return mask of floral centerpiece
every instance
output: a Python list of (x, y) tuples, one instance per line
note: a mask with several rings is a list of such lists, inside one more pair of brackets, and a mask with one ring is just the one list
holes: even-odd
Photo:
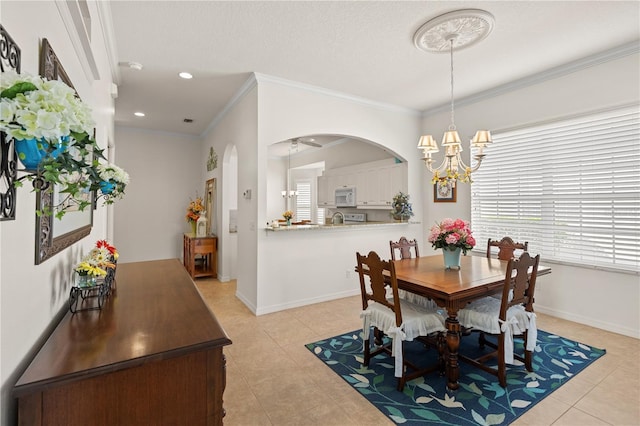
[(460, 269), (460, 256), (461, 252), (465, 254), (475, 246), (476, 242), (473, 236), (468, 222), (458, 219), (446, 218), (439, 223), (433, 226), (430, 230), (428, 241), (432, 243), (432, 248), (442, 248), (445, 267), (447, 269)]
[(289, 210), (286, 210), (282, 215), (286, 220), (287, 221), (287, 225), (290, 225), (292, 219), (294, 215), (293, 211)]
[(460, 219), (446, 218), (439, 223), (433, 226), (430, 230), (428, 241), (432, 243), (432, 247), (437, 249), (440, 248), (450, 250), (461, 249), (464, 254), (475, 246), (476, 242), (473, 236), (468, 222)]
[(58, 185), (58, 193), (63, 195), (56, 205), (42, 207), (36, 214), (54, 215), (60, 219), (68, 209), (81, 210), (91, 206), (90, 192), (99, 190), (102, 181), (98, 169), (101, 160), (107, 160), (93, 137), (95, 123), (92, 118), (91, 109), (76, 96), (75, 90), (61, 81), (51, 80), (25, 74), (19, 75), (11, 71), (2, 72), (0, 83), (0, 130), (7, 134), (7, 141), (14, 140), (17, 156), (29, 174), (13, 182), (17, 186), (21, 186), (24, 178), (33, 181), (34, 189), (53, 191), (53, 186)]
[(398, 192), (393, 198), (391, 215), (397, 220), (407, 220), (414, 215), (412, 209), (412, 205), (409, 201), (410, 196), (402, 192)]
[(116, 248), (110, 244), (105, 240), (98, 240), (95, 247), (91, 249), (89, 253), (81, 259), (81, 262), (75, 266), (74, 270), (80, 277), (80, 286), (87, 286), (95, 284), (95, 278), (107, 276), (110, 271), (115, 273), (116, 263), (119, 256)]
[(201, 197), (197, 197), (195, 200), (191, 200), (188, 206), (186, 216), (186, 221), (190, 224), (192, 229), (192, 233), (196, 233), (197, 222), (200, 216), (204, 212), (205, 208), (203, 204), (203, 201)]

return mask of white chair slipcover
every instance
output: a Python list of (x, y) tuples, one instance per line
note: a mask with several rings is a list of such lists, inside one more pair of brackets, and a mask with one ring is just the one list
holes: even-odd
[(441, 331), (446, 331), (444, 324), (444, 318), (434, 309), (429, 309), (422, 306), (402, 300), (400, 302), (403, 323), (397, 328), (395, 314), (391, 309), (376, 302), (370, 302), (368, 308), (360, 313), (363, 320), (363, 344), (369, 344), (370, 327), (376, 327), (393, 339), (392, 346), (392, 355), (395, 360), (395, 377), (401, 377), (403, 368), (402, 349), (402, 341), (411, 341), (420, 336), (424, 336)]

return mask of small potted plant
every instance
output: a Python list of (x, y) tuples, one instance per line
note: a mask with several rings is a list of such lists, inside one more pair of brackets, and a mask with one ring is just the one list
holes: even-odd
[(406, 221), (411, 217), (414, 216), (411, 203), (409, 201), (410, 196), (402, 192), (398, 192), (393, 198), (391, 215), (395, 220)]
[(284, 212), (282, 216), (285, 218), (287, 226), (290, 226), (291, 224), (291, 220), (294, 214), (293, 215), (293, 211), (289, 210), (288, 210)]

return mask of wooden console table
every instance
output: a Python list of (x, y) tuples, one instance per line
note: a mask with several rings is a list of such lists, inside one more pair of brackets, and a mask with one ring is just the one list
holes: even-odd
[(217, 237), (213, 236), (203, 237), (197, 237), (192, 233), (185, 233), (183, 239), (183, 261), (185, 267), (192, 278), (217, 276)]
[(12, 393), (18, 400), (19, 425), (109, 425), (144, 424), (221, 425), (224, 414), (223, 394), (226, 383), (224, 347), (231, 342), (179, 261), (179, 259), (119, 264), (117, 268), (117, 287), (106, 299), (102, 310), (86, 311), (65, 315), (16, 384)]

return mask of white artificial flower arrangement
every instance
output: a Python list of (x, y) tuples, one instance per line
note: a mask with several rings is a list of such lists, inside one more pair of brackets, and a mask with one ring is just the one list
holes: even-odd
[[(97, 166), (98, 175), (104, 182), (108, 182), (114, 185), (113, 191), (109, 193), (110, 197), (117, 197), (121, 198), (124, 194), (124, 190), (130, 179), (128, 173), (113, 163), (101, 164)], [(105, 202), (109, 203), (109, 199)]]
[(37, 76), (23, 75), (8, 71), (3, 73), (0, 83), (0, 88), (2, 100), (0, 108), (0, 130), (4, 131), (10, 138), (19, 139), (44, 139), (48, 141), (57, 141), (74, 133), (89, 135), (93, 130), (95, 124), (92, 118), (90, 108), (77, 97), (73, 88), (58, 80), (47, 80)]
[[(44, 206), (37, 214), (54, 215), (60, 219), (69, 208), (83, 210), (93, 204), (89, 192), (101, 190), (104, 179), (101, 173), (113, 180), (113, 194), (105, 197), (105, 204), (112, 204), (114, 197), (121, 198), (129, 178), (125, 171), (113, 164), (101, 165), (100, 160), (107, 161), (93, 136), (95, 124), (91, 114), (91, 110), (76, 94), (74, 89), (59, 81), (7, 71), (2, 73), (0, 80), (0, 130), (7, 135), (7, 140), (16, 140), (16, 154), (25, 167), (27, 175), (15, 180), (14, 185), (21, 186), (24, 178), (33, 181), (35, 190), (53, 191), (53, 185), (59, 185), (58, 191), (65, 198), (53, 206)], [(27, 151), (18, 150), (18, 143), (28, 143), (35, 139), (35, 160), (24, 161), (28, 158)]]

